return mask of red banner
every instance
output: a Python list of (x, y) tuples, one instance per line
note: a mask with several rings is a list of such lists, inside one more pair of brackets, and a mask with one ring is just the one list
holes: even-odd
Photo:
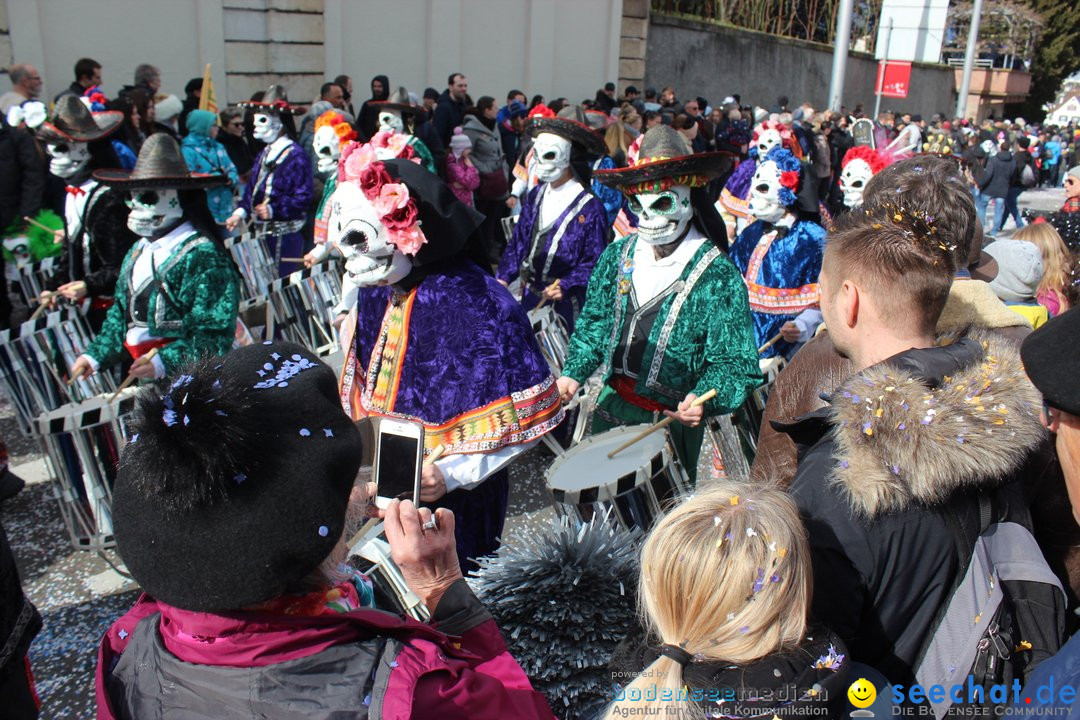
[(883, 97), (898, 98), (906, 98), (908, 94), (912, 63), (903, 61), (880, 61), (877, 79), (877, 87)]

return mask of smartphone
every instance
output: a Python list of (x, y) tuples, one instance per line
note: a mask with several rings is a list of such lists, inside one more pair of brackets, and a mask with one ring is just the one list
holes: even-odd
[(384, 509), (393, 498), (412, 499), (414, 503), (419, 501), (424, 442), (424, 429), (422, 424), (382, 417), (378, 425), (374, 462), (374, 472), (377, 489), (376, 505)]

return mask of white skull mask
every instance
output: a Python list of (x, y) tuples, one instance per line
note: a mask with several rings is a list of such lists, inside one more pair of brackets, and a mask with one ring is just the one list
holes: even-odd
[(765, 158), (771, 149), (782, 144), (782, 139), (779, 131), (775, 129), (766, 129), (759, 133), (755, 146), (758, 152), (758, 162)]
[(125, 202), (130, 209), (127, 222), (128, 228), (138, 236), (150, 238), (160, 236), (182, 219), (183, 214), (177, 190), (173, 189), (142, 189), (132, 191), (130, 199)]
[(535, 172), (537, 179), (541, 182), (551, 182), (559, 178), (570, 164), (571, 146), (570, 141), (552, 133), (539, 133), (535, 141), (533, 147), (535, 162)]
[(281, 120), (278, 116), (269, 114), (257, 113), (253, 119), (253, 137), (258, 140), (264, 143), (269, 144), (276, 140), (281, 134), (283, 130), (283, 125)]
[(327, 176), (337, 169), (340, 152), (340, 141), (333, 126), (326, 125), (320, 128), (314, 133), (312, 145), (317, 157), (317, 170), (320, 175)]
[(378, 117), (379, 131), (387, 131), (396, 134), (405, 133), (404, 123), (400, 111), (387, 109), (379, 112)]
[(72, 143), (50, 143), (46, 146), (50, 159), (50, 172), (59, 178), (68, 179), (80, 173), (91, 160), (87, 143)]
[(751, 182), (750, 195), (750, 213), (757, 219), (772, 223), (778, 222), (786, 214), (787, 208), (780, 202), (780, 191), (782, 187), (780, 180), (781, 174), (776, 162), (770, 160), (763, 162), (759, 161)]
[(352, 182), (343, 182), (337, 186), (331, 198), (331, 213), (329, 218), (327, 242), (331, 245), (337, 245), (345, 260), (345, 268), (354, 284), (362, 286), (376, 286), (393, 284), (405, 278), (412, 270), (412, 262), (390, 242), (388, 233), (378, 214), (359, 186)]
[(996, 154), (997, 146), (995, 142), (991, 139), (986, 139), (981, 143), (980, 147), (988, 157), (992, 156)]
[(638, 216), (638, 235), (649, 245), (662, 245), (670, 243), (680, 238), (693, 216), (693, 209), (690, 199), (690, 186), (680, 185), (659, 193), (643, 193), (629, 197), (628, 205), (631, 211)]
[(873, 175), (870, 165), (864, 159), (854, 158), (847, 163), (840, 176), (839, 185), (843, 195), (843, 202), (846, 207), (853, 208), (860, 206), (863, 201), (863, 194), (867, 183)]

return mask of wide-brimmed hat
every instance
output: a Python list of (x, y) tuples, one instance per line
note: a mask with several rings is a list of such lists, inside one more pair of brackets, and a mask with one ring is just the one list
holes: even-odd
[(134, 434), (122, 452), (113, 493), (113, 517), (117, 545), (133, 577), (147, 593), (170, 605), (197, 612), (237, 609), (272, 599), (295, 587), (330, 555), (345, 531), (349, 498), (363, 458), (360, 434), (340, 405), (335, 373), (308, 349), (283, 341), (241, 347), (222, 357), (205, 358), (184, 370), (163, 391), (149, 388), (138, 397), (131, 427)]
[(548, 133), (556, 135), (578, 145), (594, 155), (607, 155), (607, 149), (603, 139), (590, 128), (586, 121), (584, 113), (577, 105), (568, 105), (561, 110), (556, 117), (547, 117), (535, 116), (529, 119), (526, 128), (530, 135), (534, 137), (542, 133)]
[(92, 112), (80, 98), (74, 95), (64, 95), (57, 100), (54, 114), (51, 119), (41, 124), (37, 131), (37, 136), (46, 143), (74, 142), (83, 143), (90, 142), (104, 138), (118, 129), (123, 121), (123, 113), (118, 111)]
[(1074, 308), (1050, 320), (1023, 340), (1020, 351), (1025, 371), (1048, 405), (1065, 411), (1076, 416), (1080, 416), (1080, 383), (1076, 382), (1077, 375), (1076, 348), (1080, 340), (1080, 309)]
[(238, 103), (238, 107), (253, 109), (260, 112), (275, 114), (300, 115), (305, 112), (303, 108), (289, 103), (286, 90), (282, 86), (274, 84), (270, 86), (261, 101), (243, 101)]
[(377, 100), (369, 101), (368, 105), (374, 108), (375, 113), (384, 110), (393, 110), (414, 115), (424, 111), (424, 109), (415, 105), (411, 102), (407, 91), (403, 88), (399, 88), (393, 94), (389, 95), (387, 100)]
[(93, 177), (106, 185), (120, 189), (155, 188), (186, 189), (204, 188), (227, 183), (228, 179), (224, 175), (195, 173), (190, 172), (181, 152), (179, 144), (165, 132), (152, 135), (144, 142), (133, 170), (108, 169), (98, 170), (93, 173)]
[(658, 189), (663, 185), (687, 185), (694, 187), (703, 185), (727, 171), (733, 162), (733, 156), (728, 153), (720, 152), (689, 154), (685, 139), (675, 129), (665, 125), (657, 125), (646, 132), (642, 140), (637, 162), (631, 167), (593, 171), (593, 178), (606, 185), (628, 192), (639, 189), (642, 184), (655, 183)]

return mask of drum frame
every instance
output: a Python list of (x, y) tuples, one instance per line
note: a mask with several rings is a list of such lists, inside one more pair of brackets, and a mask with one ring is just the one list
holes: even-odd
[(341, 295), (341, 268), (337, 262), (328, 262), (293, 272), (288, 276), (274, 281), (268, 290), (266, 336), (273, 337), (278, 333), (285, 339), (304, 346), (319, 354), (331, 353), (340, 348), (340, 342), (337, 330), (333, 324), (335, 318), (334, 309)]

